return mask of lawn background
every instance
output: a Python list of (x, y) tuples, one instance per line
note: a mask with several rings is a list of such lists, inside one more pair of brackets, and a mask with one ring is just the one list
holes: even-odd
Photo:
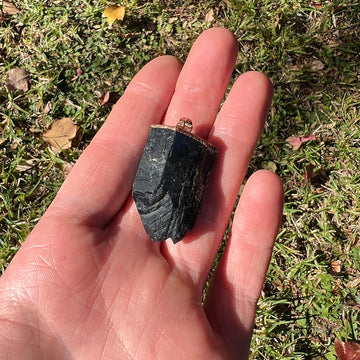
[[(14, 2), (20, 12), (11, 16), (0, 16), (0, 264), (2, 272), (57, 193), (69, 167), (79, 156), (106, 118), (114, 101), (120, 97), (130, 80), (141, 67), (156, 56), (170, 54), (184, 60), (194, 40), (206, 27), (223, 26), (233, 31), (239, 42), (240, 50), (232, 81), (241, 73), (248, 70), (262, 71), (269, 76), (275, 86), (275, 96), (264, 133), (254, 154), (247, 176), (261, 168), (271, 169), (280, 175), (284, 183), (286, 193), (283, 222), (258, 308), (256, 325), (252, 346), (252, 359), (336, 359), (333, 344), (335, 338), (352, 341), (360, 341), (360, 172), (360, 70), (360, 3), (355, 1), (230, 0), (218, 1), (117, 1), (126, 8), (125, 19), (109, 26), (102, 14), (106, 6), (117, 3), (103, 0), (69, 1), (22, 0)], [(56, 155), (48, 148), (41, 135), (53, 121), (70, 116), (81, 128), (83, 136), (79, 145)], [(6, 86), (8, 71), (17, 67), (23, 68), (29, 73), (30, 87), (27, 92), (11, 91)], [(290, 136), (301, 137), (313, 134), (316, 140), (304, 142), (297, 151), (286, 141)], [(108, 92), (111, 98), (104, 105), (100, 99)], [(314, 167), (315, 175), (310, 172), (309, 164)]]

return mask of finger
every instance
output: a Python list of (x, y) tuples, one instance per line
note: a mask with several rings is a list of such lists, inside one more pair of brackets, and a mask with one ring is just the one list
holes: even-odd
[(263, 170), (254, 174), (247, 182), (240, 200), (235, 214), (230, 237), (223, 257), (215, 273), (206, 297), (205, 310), (214, 330), (223, 337), (235, 354), (242, 354), (241, 359), (247, 359), (247, 352), (243, 350), (249, 348), (254, 321), (257, 301), (261, 292), (268, 267), (271, 257), (273, 245), (280, 225), (283, 205), (283, 189), (280, 179), (273, 173)]
[[(175, 92), (171, 101), (164, 120), (166, 124), (176, 124), (179, 118), (185, 117), (190, 118), (193, 122), (193, 133), (206, 139), (215, 119), (227, 88), (235, 63), (238, 50), (238, 44), (233, 34), (227, 30), (219, 28), (214, 28), (206, 31), (197, 39), (192, 48), (177, 81)], [(179, 243), (174, 247), (169, 239), (164, 247), (164, 254), (169, 261), (175, 263), (179, 266), (182, 261), (181, 255), (183, 244)], [(187, 264), (183, 265), (187, 270)]]
[(174, 91), (176, 81), (181, 68), (180, 62), (172, 57), (166, 56), (155, 59), (144, 67), (131, 82), (123, 95), (114, 107), (105, 123), (80, 158), (66, 180), (49, 210), (48, 215), (52, 213), (62, 217), (62, 221), (69, 221), (86, 225), (104, 227), (118, 211), (129, 194), (140, 156), (147, 137), (150, 124), (161, 122)]
[(165, 117), (165, 123), (171, 125), (175, 125), (180, 118), (187, 117), (193, 121), (193, 133), (201, 137), (206, 138), (215, 118), (227, 87), (234, 67), (238, 50), (238, 45), (234, 36), (230, 31), (220, 28), (212, 28), (202, 33), (193, 45), (176, 84), (176, 88)]
[(198, 219), (193, 229), (182, 242), (173, 246), (167, 241), (169, 259), (175, 263), (181, 271), (191, 277), (201, 292), (221, 240), (229, 220), (238, 193), (245, 174), (253, 151), (263, 127), (271, 100), (273, 91), (272, 85), (262, 73), (251, 72), (241, 75), (233, 86), (217, 118), (209, 136), (209, 141), (216, 146), (219, 152)]

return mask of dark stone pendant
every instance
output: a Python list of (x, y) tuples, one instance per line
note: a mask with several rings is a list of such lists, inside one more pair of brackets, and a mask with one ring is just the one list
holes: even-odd
[(153, 241), (164, 241), (169, 238), (175, 243), (183, 239), (186, 233), (192, 229), (197, 217), (208, 181), (209, 175), (214, 164), (217, 154), (216, 148), (204, 140), (190, 133), (192, 126), (191, 121), (187, 119), (181, 119), (175, 127), (160, 125), (152, 125), (148, 137), (133, 186), (132, 194), (146, 232)]

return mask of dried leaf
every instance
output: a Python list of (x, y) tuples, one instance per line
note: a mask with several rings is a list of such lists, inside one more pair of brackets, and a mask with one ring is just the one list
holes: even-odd
[(48, 101), (45, 106), (43, 110), (44, 113), (47, 114), (51, 111), (52, 107), (52, 103), (49, 101)]
[(8, 77), (7, 86), (10, 91), (19, 90), (24, 91), (22, 92), (27, 92), (29, 88), (29, 75), (26, 70), (25, 70), (21, 68), (16, 68), (9, 70), (7, 73)]
[(123, 6), (112, 5), (107, 7), (106, 8), (103, 13), (103, 17), (104, 15), (106, 17), (109, 24), (110, 25), (111, 25), (115, 22), (114, 21), (118, 19), (118, 20), (122, 21), (125, 15), (125, 7)]
[(301, 143), (305, 143), (305, 142), (313, 140), (316, 140), (316, 138), (314, 134), (307, 134), (309, 135), (305, 135), (301, 137), (300, 136)]
[(111, 106), (115, 104), (119, 98), (118, 94), (113, 92), (107, 92), (103, 94), (99, 93), (98, 92), (98, 97), (99, 105), (101, 106), (108, 105), (106, 106)]
[(339, 360), (360, 360), (360, 345), (356, 343), (352, 342), (343, 342), (339, 340), (336, 339), (334, 343), (335, 349), (337, 355)]
[(306, 166), (306, 168), (303, 181), (303, 186), (310, 182), (312, 185), (317, 186), (324, 184), (327, 181), (328, 177), (326, 170), (323, 168), (317, 169), (319, 170), (314, 171), (315, 167), (311, 164)]
[(99, 102), (100, 106), (102, 106), (108, 102), (110, 98), (110, 93), (108, 92), (107, 91), (104, 95), (99, 98)]
[(332, 260), (330, 272), (333, 275), (339, 275), (341, 273), (342, 265), (342, 261), (340, 260), (334, 260), (333, 262)]
[(76, 145), (80, 137), (80, 128), (78, 125), (74, 124), (71, 118), (63, 118), (52, 123), (47, 131), (43, 133), (43, 139), (51, 148), (55, 152), (70, 148)]
[(277, 167), (276, 163), (272, 161), (269, 161), (265, 163), (261, 166), (265, 169), (273, 172), (276, 173), (277, 169)]
[(214, 11), (212, 8), (205, 16), (205, 21), (206, 23), (210, 23), (214, 21), (215, 19), (214, 15)]
[(300, 137), (296, 137), (292, 136), (290, 138), (289, 136), (286, 140), (287, 143), (292, 146), (293, 150), (298, 150), (300, 147), (302, 143)]
[(324, 63), (323, 63), (319, 60), (315, 60), (310, 63), (311, 70), (312, 69), (314, 71), (320, 71), (324, 69), (325, 67)]
[(310, 135), (306, 135), (298, 137), (292, 136), (287, 138), (286, 141), (288, 144), (292, 146), (293, 150), (298, 150), (303, 143), (313, 140), (316, 140), (316, 138), (314, 134), (308, 134)]
[(2, 11), (5, 16), (8, 15), (14, 15), (20, 13), (20, 12), (12, 2), (4, 1), (3, 2)]

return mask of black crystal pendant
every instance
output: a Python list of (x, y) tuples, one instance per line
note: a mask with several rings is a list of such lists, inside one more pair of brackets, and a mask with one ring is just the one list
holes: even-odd
[(132, 193), (145, 230), (153, 241), (164, 241), (169, 238), (175, 243), (183, 239), (186, 233), (192, 229), (197, 217), (208, 181), (209, 175), (214, 164), (217, 154), (216, 148), (204, 140), (190, 133), (192, 126), (191, 121), (187, 119), (181, 119), (175, 127), (160, 125), (152, 125), (148, 137), (134, 182)]

